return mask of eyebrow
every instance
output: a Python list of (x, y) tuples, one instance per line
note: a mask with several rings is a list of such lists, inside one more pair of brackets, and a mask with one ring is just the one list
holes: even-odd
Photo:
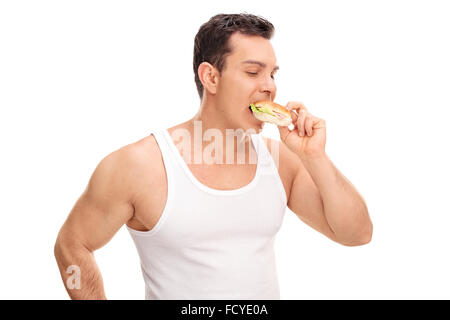
[[(256, 64), (263, 68), (267, 67), (266, 66), (266, 64), (262, 62), (255, 60), (245, 60), (247, 61), (243, 61), (242, 64)], [(276, 65), (273, 70), (274, 71), (278, 70), (279, 68), (280, 67)]]

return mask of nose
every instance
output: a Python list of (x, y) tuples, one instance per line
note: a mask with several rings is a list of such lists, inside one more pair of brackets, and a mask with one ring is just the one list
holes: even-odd
[(272, 100), (275, 99), (276, 92), (276, 88), (274, 89), (265, 89), (262, 91), (270, 101), (274, 101)]
[(262, 84), (262, 89), (261, 91), (267, 96), (268, 100), (269, 98), (272, 102), (274, 98), (275, 100), (276, 90), (277, 89), (273, 79), (271, 77), (270, 80), (265, 81), (263, 85)]
[(272, 101), (272, 92), (269, 90), (264, 90), (264, 94), (266, 95), (268, 100)]

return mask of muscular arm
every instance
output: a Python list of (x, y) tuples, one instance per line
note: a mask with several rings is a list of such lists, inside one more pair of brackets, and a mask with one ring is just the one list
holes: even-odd
[(372, 224), (365, 201), (353, 185), (333, 164), (325, 153), (323, 156), (312, 158), (303, 157), (301, 160), (302, 165), (292, 187), (290, 203), (295, 208), (301, 207), (301, 203), (307, 202), (302, 197), (302, 190), (304, 188), (301, 176), (309, 175), (309, 179), (302, 179), (311, 185), (315, 185), (315, 188), (310, 189), (319, 194), (322, 201), (322, 205), (316, 205), (317, 211), (316, 216), (307, 213), (310, 219), (319, 221), (326, 220), (328, 227), (333, 233), (333, 238), (341, 244), (349, 246), (364, 245), (371, 241), (372, 233)]
[[(105, 245), (121, 227), (125, 223), (134, 216), (134, 208), (131, 202), (131, 188), (129, 167), (130, 159), (130, 152), (125, 147), (108, 155), (99, 163), (91, 177), (86, 188), (77, 201), (59, 232), (54, 248), (55, 257), (66, 289), (71, 299), (106, 299), (103, 284), (102, 277), (94, 258), (94, 251)], [(68, 266), (78, 266), (81, 273), (80, 281), (81, 286), (79, 289), (68, 286), (67, 281), (71, 274), (66, 273)]]
[(288, 207), (305, 223), (337, 243), (349, 246), (359, 245), (367, 243), (370, 239), (372, 231), (372, 226), (365, 203), (355, 188), (332, 164), (330, 160), (312, 160), (302, 159), (287, 148), (284, 144), (280, 142), (280, 158), (283, 162), (284, 167), (288, 168), (289, 174), (293, 179), (289, 189)]

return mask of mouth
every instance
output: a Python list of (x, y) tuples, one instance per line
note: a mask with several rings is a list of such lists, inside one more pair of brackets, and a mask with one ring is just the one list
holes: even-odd
[[(254, 106), (254, 104), (252, 104), (248, 106), (248, 109), (251, 116), (254, 117), (254, 110), (256, 110)], [(253, 110), (252, 108), (253, 105)]]
[[(248, 108), (250, 115), (253, 120), (263, 124), (264, 122), (257, 118), (255, 115), (254, 111), (252, 109), (252, 105), (254, 108), (254, 103), (252, 103)], [(255, 109), (256, 111), (256, 108)]]
[(251, 103), (249, 106), (249, 108), (250, 112), (254, 113), (255, 112), (259, 112), (260, 110), (260, 106), (256, 106), (255, 103)]

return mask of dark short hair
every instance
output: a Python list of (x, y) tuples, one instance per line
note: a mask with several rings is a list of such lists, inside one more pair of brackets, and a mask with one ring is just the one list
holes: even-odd
[(241, 14), (219, 14), (214, 16), (208, 21), (201, 26), (195, 38), (194, 45), (193, 66), (195, 77), (195, 81), (200, 99), (203, 99), (203, 86), (198, 75), (198, 67), (203, 62), (208, 62), (217, 68), (220, 74), (226, 65), (226, 58), (231, 52), (228, 41), (231, 35), (235, 32), (239, 32), (246, 35), (254, 35), (263, 37), (270, 40), (275, 30), (273, 24), (262, 17), (246, 13)]

